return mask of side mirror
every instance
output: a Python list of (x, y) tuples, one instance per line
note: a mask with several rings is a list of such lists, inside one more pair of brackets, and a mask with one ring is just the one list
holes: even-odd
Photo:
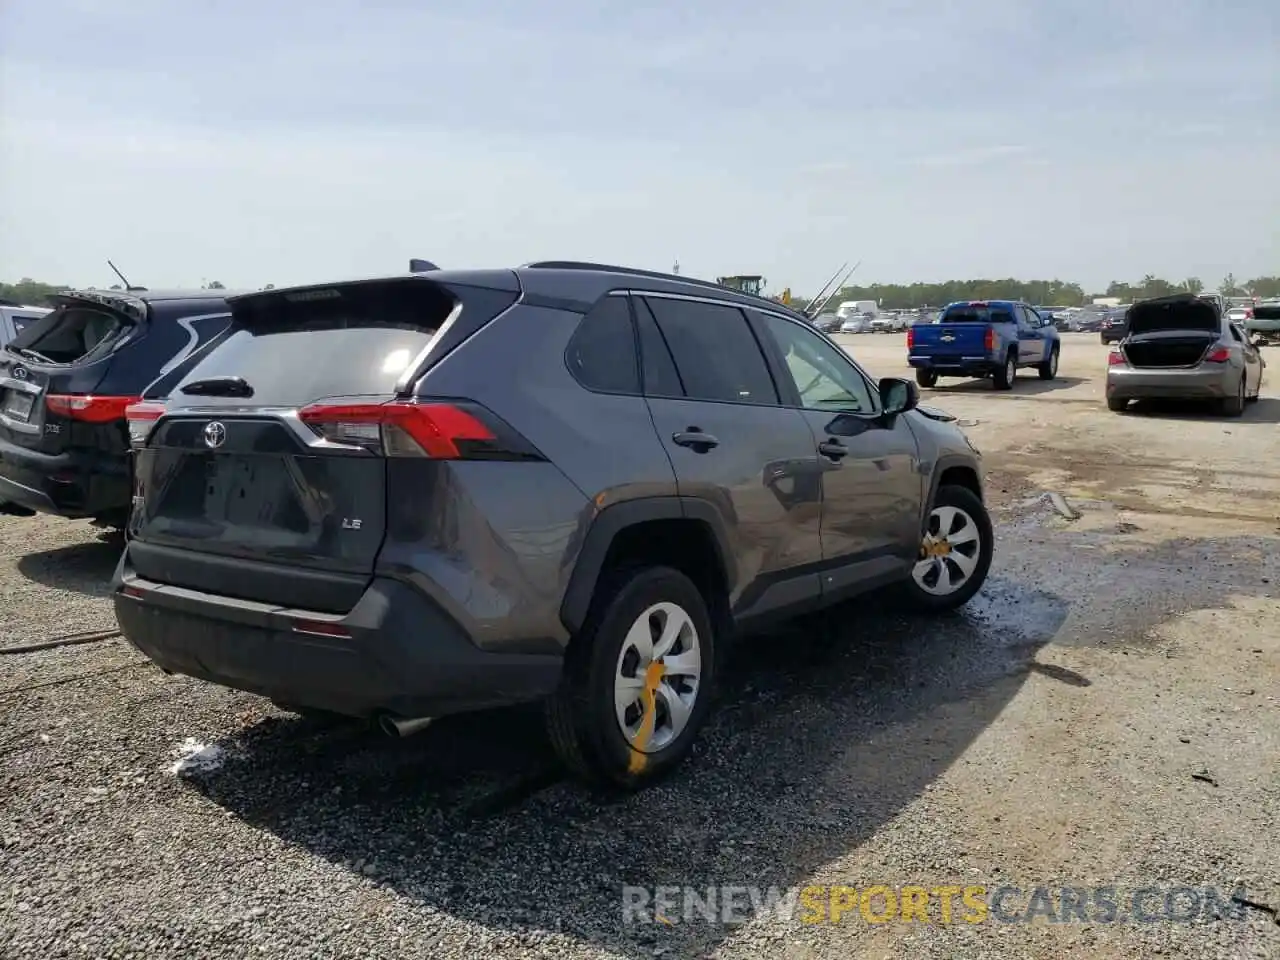
[(919, 404), (919, 389), (914, 382), (899, 378), (882, 378), (879, 383), (880, 400), (882, 409), (885, 415), (896, 415), (913, 409)]

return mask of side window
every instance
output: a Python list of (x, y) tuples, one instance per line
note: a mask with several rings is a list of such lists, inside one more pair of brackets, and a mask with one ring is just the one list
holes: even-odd
[(641, 349), (642, 383), (645, 396), (656, 397), (684, 398), (685, 392), (667, 344), (646, 302), (637, 298), (634, 302)]
[(1013, 308), (1015, 312), (1015, 318), (1020, 326), (1031, 327), (1037, 326), (1037, 324), (1032, 318), (1030, 310), (1021, 304), (1016, 304)]
[(619, 296), (606, 296), (585, 315), (566, 348), (566, 360), (570, 371), (580, 384), (590, 390), (605, 393), (639, 395), (640, 389), (634, 331), (626, 298)]
[(778, 404), (778, 396), (763, 355), (743, 314), (735, 308), (698, 302), (654, 297), (645, 299), (668, 346), (687, 396), (694, 399), (753, 404)]
[(776, 344), (795, 383), (803, 408), (832, 412), (852, 412), (862, 414), (875, 414), (877, 407), (870, 385), (843, 352), (809, 330), (775, 315), (763, 314), (762, 319), (769, 334)]
[(1233, 323), (1228, 325), (1232, 337), (1235, 341), (1243, 343), (1246, 342), (1245, 338), (1241, 333), (1236, 324)]

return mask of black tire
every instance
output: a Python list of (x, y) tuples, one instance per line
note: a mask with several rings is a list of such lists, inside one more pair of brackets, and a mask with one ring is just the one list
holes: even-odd
[(1046, 381), (1053, 380), (1056, 376), (1058, 367), (1059, 355), (1059, 348), (1055, 345), (1051, 350), (1050, 358), (1044, 362), (1037, 365), (1037, 372), (1040, 379)]
[(970, 577), (956, 592), (944, 595), (930, 593), (919, 585), (912, 576), (903, 584), (903, 598), (912, 609), (933, 613), (953, 610), (967, 603), (981, 588), (990, 570), (994, 548), (994, 535), (989, 513), (981, 499), (967, 488), (954, 485), (945, 485), (939, 487), (929, 508), (930, 514), (939, 506), (949, 506), (958, 508), (970, 516), (979, 530), (978, 563)]
[(937, 373), (931, 370), (923, 369), (916, 369), (916, 381), (919, 386), (923, 388), (931, 388), (936, 385), (938, 378)]
[(1246, 401), (1246, 378), (1242, 376), (1235, 395), (1221, 400), (1221, 412), (1228, 417), (1240, 417), (1244, 412)]
[(992, 377), (994, 390), (1011, 390), (1017, 378), (1016, 356), (1011, 350), (1006, 356), (1004, 366), (993, 372)]
[[(559, 689), (546, 703), (546, 721), (550, 740), (562, 762), (574, 775), (596, 786), (635, 789), (671, 771), (687, 756), (708, 714), (713, 694), (717, 660), (716, 641), (706, 599), (688, 577), (673, 568), (658, 567), (620, 569), (602, 578), (585, 625), (571, 643)], [(649, 607), (662, 602), (675, 603), (687, 613), (697, 633), (701, 657), (699, 689), (687, 725), (671, 743), (659, 750), (648, 754), (632, 747), (619, 728), (614, 705), (614, 676), (628, 630)]]
[(1129, 401), (1123, 398), (1107, 398), (1107, 405), (1109, 410), (1113, 412), (1123, 412), (1127, 409)]

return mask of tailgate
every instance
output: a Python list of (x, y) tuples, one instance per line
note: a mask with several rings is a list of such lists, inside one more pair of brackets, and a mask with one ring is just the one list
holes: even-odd
[(985, 340), (989, 324), (961, 322), (917, 325), (913, 329), (913, 354), (935, 357), (967, 357), (986, 356)]

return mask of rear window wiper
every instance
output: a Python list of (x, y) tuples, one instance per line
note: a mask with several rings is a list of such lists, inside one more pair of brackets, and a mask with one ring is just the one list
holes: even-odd
[(57, 362), (36, 351), (25, 348), (17, 347), (9, 345), (8, 349), (28, 359), (34, 360), (41, 363), (56, 364)]
[(236, 376), (225, 376), (196, 380), (186, 384), (180, 388), (181, 392), (188, 395), (238, 397), (245, 398), (253, 396), (254, 392), (253, 388), (244, 378)]

